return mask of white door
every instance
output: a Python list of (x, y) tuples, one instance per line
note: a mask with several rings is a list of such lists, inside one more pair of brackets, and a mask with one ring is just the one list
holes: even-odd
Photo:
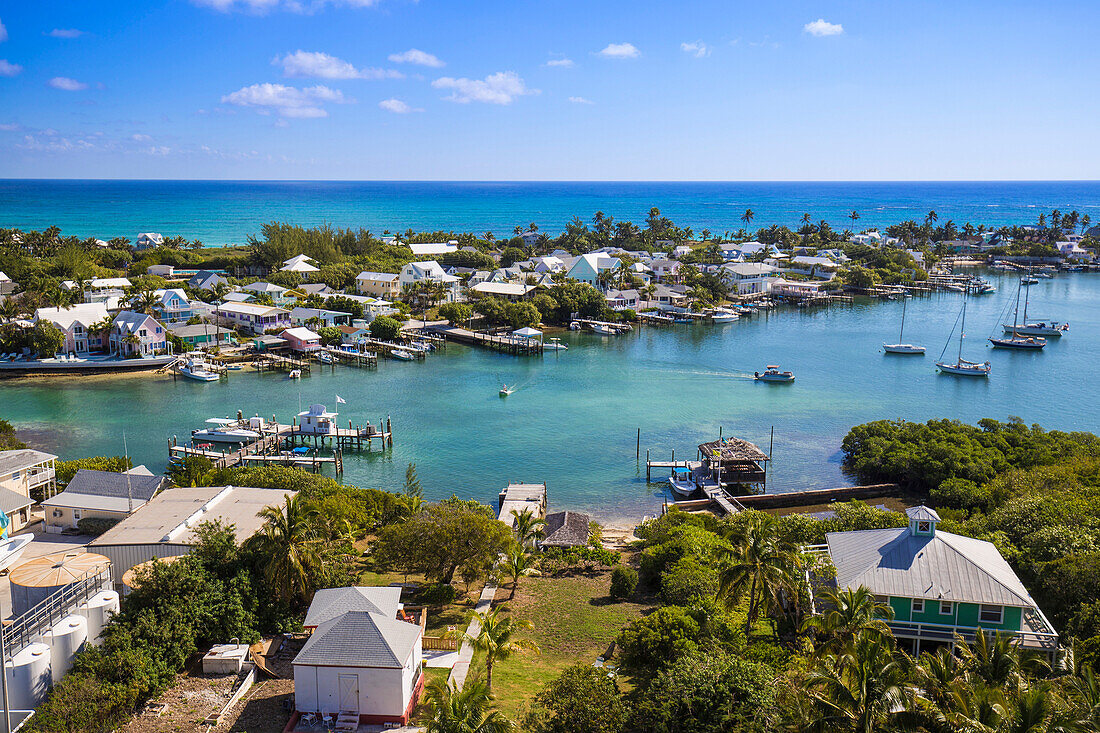
[(339, 677), (339, 690), (340, 712), (349, 712), (359, 714), (359, 699), (358, 676), (353, 674), (341, 674)]

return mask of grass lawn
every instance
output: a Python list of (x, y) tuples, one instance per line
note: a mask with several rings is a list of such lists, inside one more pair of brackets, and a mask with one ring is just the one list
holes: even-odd
[[(536, 629), (520, 633), (521, 637), (533, 639), (543, 652), (538, 657), (525, 650), (509, 659), (494, 666), (494, 694), (502, 711), (514, 719), (524, 710), (535, 693), (560, 674), (561, 670), (576, 662), (591, 664), (606, 651), (620, 629), (652, 608), (653, 604), (611, 602), (608, 596), (610, 572), (596, 577), (523, 578), (514, 599), (509, 601), (505, 589), (498, 594), (498, 608), (518, 618), (531, 621)], [(471, 666), (471, 676), (484, 673), (484, 661), (479, 653)]]

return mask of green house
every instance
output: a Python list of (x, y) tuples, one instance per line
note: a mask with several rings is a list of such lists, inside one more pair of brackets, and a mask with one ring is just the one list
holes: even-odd
[(828, 553), (836, 569), (836, 584), (840, 589), (864, 586), (893, 609), (894, 619), (888, 623), (902, 647), (908, 643), (914, 653), (943, 644), (951, 644), (957, 634), (970, 641), (978, 629), (1012, 633), (1023, 648), (1052, 652), (1058, 647), (1058, 635), (994, 544), (938, 530), (940, 516), (928, 507), (920, 506), (908, 509), (908, 527), (832, 533), (826, 535)]

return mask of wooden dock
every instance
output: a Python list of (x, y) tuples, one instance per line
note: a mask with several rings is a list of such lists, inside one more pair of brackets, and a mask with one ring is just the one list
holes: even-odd
[(632, 324), (622, 322), (609, 322), (592, 319), (584, 319), (575, 317), (571, 319), (571, 324), (575, 323), (592, 329), (593, 326), (598, 325), (602, 326), (611, 330), (618, 334), (624, 333), (633, 330)]
[(451, 341), (483, 347), (503, 353), (507, 353), (515, 355), (539, 355), (543, 353), (543, 344), (540, 340), (510, 335), (493, 334), (486, 332), (475, 331), (451, 326), (429, 326), (430, 331)]
[(343, 470), (342, 449), (334, 449), (331, 456), (324, 456), (319, 453), (320, 448), (312, 454), (296, 453), (282, 449), (284, 441), (294, 434), (297, 429), (292, 425), (276, 425), (260, 438), (231, 452), (227, 452), (178, 444), (176, 438), (170, 439), (168, 449), (171, 458), (187, 456), (202, 456), (212, 460), (216, 468), (226, 468), (253, 463), (287, 465), (307, 467), (317, 473), (323, 465), (333, 465), (339, 475)]
[(377, 366), (377, 354), (369, 351), (355, 351), (333, 348), (335, 347), (323, 347), (322, 352), (331, 355), (333, 359), (333, 364), (337, 363), (364, 368), (371, 368)]
[(304, 373), (310, 372), (311, 366), (310, 361), (273, 353), (269, 352), (263, 352), (256, 355), (251, 365), (261, 372), (268, 371), (282, 371), (289, 372), (297, 369)]

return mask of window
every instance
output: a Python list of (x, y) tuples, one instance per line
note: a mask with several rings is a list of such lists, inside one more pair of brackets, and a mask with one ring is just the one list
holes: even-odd
[(911, 609), (913, 613), (923, 613), (925, 610), (925, 603), (924, 599), (913, 599)]
[(19, 480), (21, 476), (21, 471), (14, 471), (11, 475), (12, 480)]
[(951, 615), (953, 610), (953, 606), (952, 602), (948, 601), (940, 601), (940, 615)]
[(980, 606), (979, 615), (979, 621), (988, 623), (1001, 624), (1004, 616), (1003, 607), (984, 604)]
[(919, 521), (917, 527), (918, 533), (930, 533), (931, 525), (929, 521)]

